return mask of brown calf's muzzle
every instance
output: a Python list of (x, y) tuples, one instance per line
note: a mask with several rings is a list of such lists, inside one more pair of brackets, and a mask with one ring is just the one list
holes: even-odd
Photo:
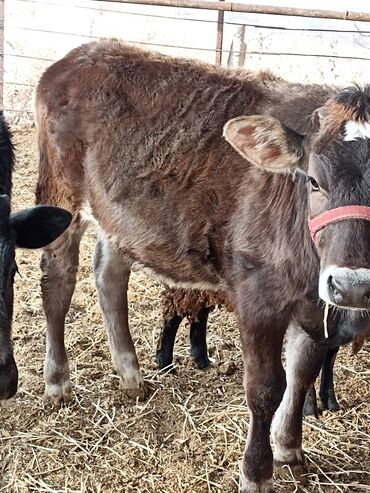
[[(327, 267), (320, 272), (319, 291), (319, 295), (325, 302), (339, 306), (350, 308), (366, 309), (370, 307), (370, 268), (356, 268), (342, 267), (332, 264)], [(316, 233), (331, 224), (350, 219), (357, 219), (370, 221), (370, 207), (364, 206), (351, 205), (335, 208), (324, 212), (313, 218), (308, 218), (308, 224), (312, 240), (315, 242)]]

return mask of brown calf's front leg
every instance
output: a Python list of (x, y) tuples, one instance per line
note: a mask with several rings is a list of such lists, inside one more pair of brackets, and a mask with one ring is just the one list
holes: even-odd
[(246, 446), (242, 464), (241, 493), (273, 493), (274, 489), (272, 484), (273, 464), (273, 456), (270, 441), (270, 429), (272, 418), (282, 399), (286, 385), (285, 374), (281, 360), (281, 355), (284, 335), (287, 325), (287, 320), (283, 316), (281, 320), (275, 319), (273, 325), (269, 322), (262, 322), (252, 325), (240, 321), (240, 329), (243, 348), (243, 354), (245, 366), (245, 381), (247, 401), (250, 412), (250, 421)]
[(276, 465), (283, 465), (298, 466), (297, 469), (301, 472), (303, 463), (302, 438), (302, 414), (306, 393), (318, 376), (326, 350), (324, 346), (316, 342), (296, 324), (290, 324), (286, 348), (286, 362), (287, 388), (273, 422), (272, 431), (274, 447), (274, 460)]
[(101, 231), (96, 245), (93, 258), (94, 273), (104, 320), (114, 368), (120, 377), (120, 388), (130, 397), (142, 399), (146, 398), (146, 389), (141, 374), (133, 341), (128, 327), (128, 306), (127, 293), (130, 271), (121, 255), (112, 248), (105, 235)]
[(70, 306), (72, 296), (75, 288), (79, 254), (79, 244), (86, 226), (81, 225), (78, 213), (64, 234), (44, 250), (41, 261), (41, 267), (43, 274), (41, 282), (43, 305), (47, 323), (46, 338), (46, 352), (44, 369), (45, 391), (45, 399), (58, 406), (62, 401), (67, 402), (71, 400), (72, 396), (68, 359), (64, 341), (65, 318)]

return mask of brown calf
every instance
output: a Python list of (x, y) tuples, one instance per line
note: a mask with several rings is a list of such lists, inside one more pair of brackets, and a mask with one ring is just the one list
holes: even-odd
[[(325, 351), (320, 342), (323, 338), (323, 314), (317, 296), (331, 304), (352, 308), (368, 308), (370, 287), (370, 174), (369, 151), (370, 89), (353, 88), (339, 92), (333, 89), (291, 84), (267, 74), (236, 71), (150, 53), (115, 40), (103, 40), (81, 46), (50, 67), (41, 78), (37, 92), (40, 162), (37, 202), (66, 206), (74, 215), (73, 223), (63, 238), (44, 251), (42, 289), (47, 325), (47, 349), (45, 365), (46, 396), (57, 402), (71, 397), (68, 361), (64, 343), (64, 322), (75, 286), (79, 244), (84, 228), (80, 213), (87, 204), (101, 228), (94, 256), (94, 271), (114, 365), (121, 378), (122, 388), (132, 396), (145, 397), (145, 388), (128, 326), (127, 287), (131, 269), (147, 269), (169, 283), (225, 291), (232, 302), (238, 317), (246, 371), (246, 394), (251, 417), (241, 476), (242, 493), (274, 492), (272, 483), (273, 457), (270, 442), (270, 426), (277, 407), (273, 430), (274, 458), (278, 464), (300, 465), (303, 461), (301, 420), (305, 392), (319, 371)], [(282, 341), (290, 323), (286, 375), (281, 362)], [(306, 219), (317, 215), (320, 223), (312, 226), (313, 243)], [(318, 215), (330, 209), (330, 217)]]

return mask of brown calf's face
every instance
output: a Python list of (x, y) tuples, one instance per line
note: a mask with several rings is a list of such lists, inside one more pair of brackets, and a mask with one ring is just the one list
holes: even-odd
[[(236, 150), (251, 163), (268, 171), (282, 173), (287, 173), (301, 170), (307, 175), (308, 207), (307, 217), (318, 219), (324, 217), (325, 222), (314, 235), (314, 240), (320, 259), (319, 295), (326, 303), (351, 308), (370, 308), (370, 86), (362, 90), (356, 87), (344, 90), (316, 112), (321, 117), (316, 119), (315, 129), (308, 135), (304, 137), (287, 128), (274, 118), (261, 116), (239, 117), (228, 122), (225, 126), (224, 133), (225, 137)], [(333, 217), (319, 216), (329, 210)], [(343, 218), (344, 213), (352, 216)], [(355, 208), (347, 206), (361, 206)]]

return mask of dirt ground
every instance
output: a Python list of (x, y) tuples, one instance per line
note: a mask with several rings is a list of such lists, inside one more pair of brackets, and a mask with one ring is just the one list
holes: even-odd
[[(135, 404), (119, 392), (117, 378), (112, 372), (108, 347), (94, 285), (90, 260), (94, 241), (94, 230), (89, 230), (82, 243), (80, 273), (66, 328), (66, 342), (70, 358), (71, 376), (75, 394), (74, 403), (57, 411), (44, 407), (42, 371), (45, 341), (39, 284), (39, 252), (18, 251), (19, 274), (16, 279), (15, 294), (14, 345), (20, 376), (19, 392), (15, 398), (0, 404), (0, 492), (40, 492), (81, 493), (85, 492), (162, 493), (237, 493), (238, 471), (248, 425), (248, 415), (242, 387), (243, 366), (236, 324), (232, 315), (217, 311), (211, 315), (208, 341), (214, 364), (207, 372), (194, 369), (189, 354), (188, 327), (182, 327), (175, 347), (177, 370), (175, 375), (165, 375), (158, 373), (153, 356), (161, 322), (160, 285), (145, 275), (133, 273), (130, 284), (130, 322), (144, 376), (150, 383), (153, 392), (147, 402)], [(370, 345), (353, 358), (348, 347), (341, 350), (336, 369), (337, 391), (342, 410), (335, 414), (327, 412), (320, 420), (308, 419), (304, 426), (304, 447), (307, 452), (308, 485), (300, 488), (289, 474), (276, 476), (277, 492), (370, 492)], [(32, 205), (37, 165), (35, 130), (22, 130), (15, 133), (17, 160), (14, 183), (14, 207)], [(224, 368), (231, 360), (236, 364), (236, 371), (228, 377)]]

